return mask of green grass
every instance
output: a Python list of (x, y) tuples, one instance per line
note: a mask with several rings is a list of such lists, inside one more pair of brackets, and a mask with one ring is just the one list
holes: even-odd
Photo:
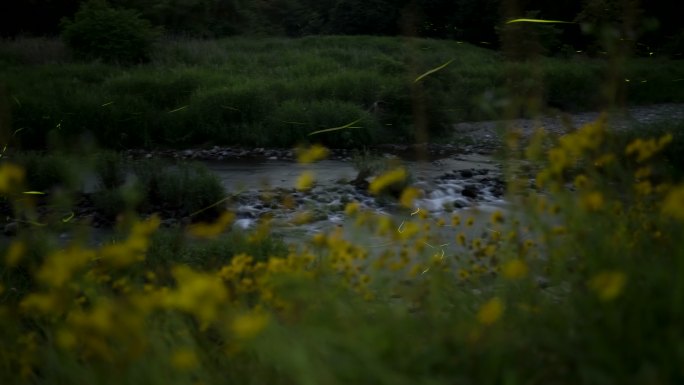
[[(508, 64), (495, 52), (452, 41), (374, 37), (341, 37), (330, 36), (295, 39), (269, 38), (236, 38), (217, 40), (167, 40), (158, 45), (149, 64), (133, 67), (73, 62), (55, 40), (32, 40), (24, 47), (17, 41), (3, 41), (0, 45), (0, 79), (9, 108), (11, 123), (8, 133), (14, 144), (27, 148), (71, 143), (87, 131), (103, 146), (116, 149), (135, 147), (180, 147), (202, 144), (261, 146), (291, 146), (303, 142), (318, 141), (333, 147), (353, 147), (382, 142), (411, 142), (416, 140), (415, 116), (422, 116), (432, 137), (442, 135), (453, 122), (500, 117), (503, 113), (526, 114), (536, 113), (544, 106), (574, 110), (594, 109), (605, 105), (605, 97), (596, 85), (608, 76), (607, 64), (599, 60), (546, 58), (537, 63)], [(625, 63), (624, 77), (635, 80), (621, 86), (628, 103), (683, 102), (684, 92), (675, 80), (684, 78), (684, 68), (679, 62), (660, 59), (636, 59)], [(320, 129), (342, 126), (361, 118), (359, 127), (342, 132), (311, 137), (307, 134)], [(538, 98), (541, 107), (532, 110), (515, 105), (515, 100), (527, 100), (528, 95)], [(418, 76), (449, 61), (450, 65), (422, 80), (417, 89), (412, 81)], [(45, 56), (41, 61), (37, 47), (45, 46)]]
[[(88, 178), (95, 178), (97, 190), (92, 193), (93, 203), (97, 212), (112, 220), (119, 214), (130, 209), (145, 213), (149, 213), (161, 210), (177, 219), (188, 216), (208, 207), (226, 197), (226, 192), (218, 177), (209, 171), (202, 163), (174, 162), (146, 159), (138, 160), (128, 160), (116, 152), (101, 151), (89, 156), (50, 152), (42, 153), (32, 151), (15, 153), (10, 160), (21, 166), (25, 172), (25, 191), (33, 191), (41, 193), (40, 198), (44, 200), (59, 199), (67, 199), (63, 195), (69, 192), (82, 193), (84, 184)], [(196, 214), (198, 218), (214, 218), (217, 208)]]

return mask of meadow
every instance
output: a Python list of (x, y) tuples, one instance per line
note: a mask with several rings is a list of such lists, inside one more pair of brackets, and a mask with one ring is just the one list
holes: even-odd
[[(600, 107), (621, 96), (631, 103), (682, 102), (682, 90), (676, 86), (682, 70), (676, 61), (628, 59), (619, 71), (603, 59), (541, 57), (534, 63), (509, 63), (496, 53), (456, 42), (381, 38), (316, 37), (293, 40), (278, 39), (165, 42), (148, 64), (133, 67), (73, 62), (54, 41), (37, 41), (34, 56), (28, 43), (18, 47), (6, 42), (0, 50), (1, 72), (16, 140), (27, 147), (64, 146), (47, 154), (15, 153), (0, 162), (0, 198), (13, 217), (25, 219), (15, 236), (0, 241), (0, 384), (220, 384), (227, 383), (262, 384), (675, 384), (684, 382), (684, 243), (684, 198), (681, 121), (616, 134), (603, 117), (559, 138), (540, 129), (529, 141), (513, 129), (505, 134), (501, 156), (506, 162), (508, 207), (495, 210), (462, 209), (443, 216), (431, 216), (414, 204), (421, 191), (407, 184), (408, 173), (400, 168), (385, 170), (370, 182), (369, 193), (398, 202), (401, 216), (374, 215), (352, 201), (345, 206), (346, 225), (289, 242), (275, 235), (268, 216), (248, 232), (234, 228), (235, 214), (218, 206), (208, 220), (161, 228), (161, 219), (144, 207), (159, 200), (186, 214), (224, 195), (210, 175), (187, 164), (169, 170), (147, 160), (133, 170), (143, 182), (135, 194), (126, 189), (122, 169), (134, 167), (115, 153), (103, 152), (92, 159), (70, 150), (94, 141), (115, 149), (139, 146), (181, 146), (200, 143), (288, 146), (305, 141), (311, 130), (339, 127), (363, 118), (350, 127), (317, 138), (335, 145), (416, 140), (412, 124), (416, 116), (429, 117), (433, 135), (444, 133), (448, 124), (464, 119), (533, 114), (547, 108), (582, 109)], [(71, 181), (90, 167), (106, 192), (121, 192), (121, 206), (108, 203), (116, 222), (112, 238), (99, 244), (88, 242), (89, 226), (67, 215), (78, 183)], [(66, 215), (38, 216), (39, 190), (56, 185), (50, 196)], [(298, 155), (300, 162), (316, 162), (329, 154), (318, 145)], [(302, 175), (296, 188), (307, 191), (314, 182), (312, 175)], [(416, 83), (416, 77), (453, 59), (449, 65)], [(74, 235), (68, 242), (60, 237), (65, 231)]]
[[(99, 146), (114, 149), (150, 147), (183, 147), (208, 144), (283, 147), (316, 141), (336, 148), (388, 143), (422, 142), (446, 135), (453, 123), (501, 117), (530, 116), (556, 108), (567, 111), (596, 110), (615, 103), (640, 104), (684, 101), (684, 88), (677, 86), (684, 77), (684, 68), (678, 61), (661, 58), (634, 58), (621, 62), (574, 53), (566, 57), (540, 58), (526, 62), (511, 62), (497, 52), (454, 41), (388, 37), (346, 37), (326, 36), (295, 39), (238, 37), (218, 40), (165, 39), (158, 43), (147, 64), (125, 66), (73, 60), (60, 41), (45, 39), (4, 40), (0, 45), (0, 73), (1, 95), (12, 130), (11, 140), (25, 149), (67, 145), (84, 140), (95, 141)], [(349, 125), (354, 128), (317, 136), (308, 135), (318, 130)], [(415, 82), (420, 75), (448, 63), (445, 67)], [(612, 91), (607, 92), (603, 80), (610, 78)]]

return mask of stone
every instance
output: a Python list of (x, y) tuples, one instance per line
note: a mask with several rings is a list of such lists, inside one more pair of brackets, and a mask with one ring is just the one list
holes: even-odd
[(462, 195), (469, 198), (476, 199), (478, 195), (478, 192), (474, 185), (469, 185), (465, 187), (464, 188), (461, 192)]
[(11, 236), (16, 235), (16, 234), (18, 230), (18, 223), (16, 222), (10, 222), (4, 226), (4, 234), (8, 236)]

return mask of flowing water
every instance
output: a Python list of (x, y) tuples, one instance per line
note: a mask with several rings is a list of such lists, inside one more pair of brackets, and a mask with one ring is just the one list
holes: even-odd
[[(289, 235), (314, 233), (345, 222), (344, 208), (347, 203), (357, 201), (363, 208), (382, 214), (395, 216), (400, 215), (396, 200), (389, 198), (379, 199), (348, 183), (356, 178), (357, 172), (351, 162), (342, 160), (327, 160), (305, 165), (290, 161), (262, 159), (258, 160), (206, 161), (207, 167), (218, 176), (227, 190), (236, 195), (231, 208), (238, 215), (236, 226), (247, 229), (254, 226), (259, 218), (269, 215), (273, 217), (278, 229)], [(393, 155), (385, 154), (386, 158), (408, 170), (412, 184), (423, 191), (424, 195), (416, 201), (415, 207), (437, 215), (449, 213), (455, 210), (469, 210), (476, 208), (499, 207), (506, 204), (502, 197), (504, 189), (500, 168), (491, 157), (477, 154), (457, 155), (446, 155), (442, 158), (428, 161), (405, 160)], [(316, 177), (316, 185), (308, 192), (295, 191), (296, 179), (305, 171), (312, 171)], [(303, 223), (298, 223), (297, 218), (302, 212), (308, 212), (311, 218)], [(294, 203), (288, 207), (277, 204), (287, 197)]]

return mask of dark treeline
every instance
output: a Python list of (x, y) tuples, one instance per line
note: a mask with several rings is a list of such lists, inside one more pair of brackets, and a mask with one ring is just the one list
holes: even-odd
[[(556, 52), (561, 49), (587, 49), (600, 33), (607, 31), (617, 32), (621, 39), (629, 41), (641, 52), (663, 50), (678, 54), (684, 41), (684, 30), (675, 10), (676, 3), (668, 0), (652, 0), (639, 2), (635, 0), (559, 0), (551, 2), (542, 0), (108, 0), (112, 6), (133, 9), (156, 25), (163, 27), (167, 34), (195, 37), (220, 37), (240, 34), (294, 36), (327, 34), (346, 35), (411, 35), (424, 37), (457, 39), (473, 43), (497, 47), (501, 41), (503, 21), (511, 18), (528, 17), (570, 21), (575, 23), (541, 27), (539, 36), (546, 48)], [(50, 36), (59, 34), (61, 18), (72, 17), (84, 0), (24, 0), (11, 2), (7, 1), (0, 4), (0, 33), (3, 37), (24, 36)]]

